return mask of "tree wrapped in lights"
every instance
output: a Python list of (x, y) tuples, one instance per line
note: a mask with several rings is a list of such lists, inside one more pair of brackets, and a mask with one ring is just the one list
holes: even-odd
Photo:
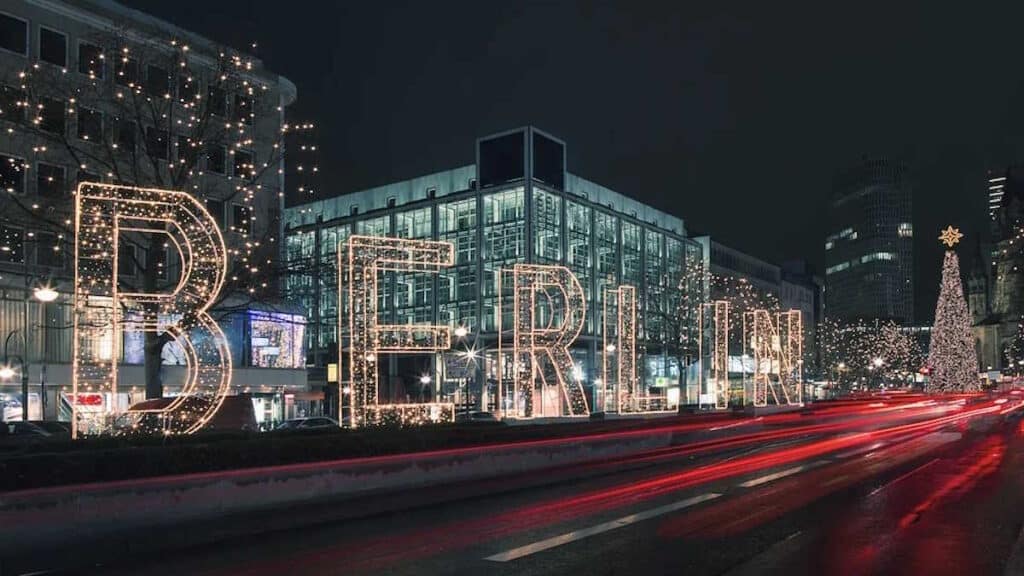
[[(101, 182), (188, 192), (213, 213), (225, 232), (229, 264), (223, 288), (210, 309), (216, 319), (275, 298), (279, 279), (288, 272), (279, 258), (279, 218), (284, 166), (282, 161), (287, 142), (292, 163), (300, 167), (290, 172), (291, 184), (306, 196), (314, 190), (303, 179), (316, 176), (317, 167), (310, 162), (316, 148), (300, 141), (313, 125), (282, 123), (285, 101), (276, 94), (289, 90), (278, 77), (264, 72), (256, 58), (207, 43), (195, 47), (175, 39), (141, 41), (129, 32), (116, 27), (81, 39), (75, 64), (71, 69), (33, 60), (0, 76), (0, 129), (12, 147), (25, 155), (24, 162), (9, 161), (0, 167), (0, 183), (6, 192), (0, 199), (0, 224), (10, 224), (38, 239), (36, 250), (68, 251), (73, 235), (71, 191), (81, 182)], [(117, 283), (123, 292), (155, 293), (174, 289), (184, 266), (168, 256), (165, 230), (127, 232), (118, 237), (122, 257)], [(171, 331), (157, 329), (145, 331), (143, 349), (146, 397), (162, 397), (161, 364), (165, 346), (175, 340)], [(144, 307), (141, 322), (149, 326), (167, 325), (163, 313), (156, 305)], [(39, 182), (36, 196), (24, 194), (28, 180)]]
[(822, 369), (829, 380), (845, 388), (856, 382), (872, 382), (879, 381), (887, 383), (904, 382), (920, 369), (922, 362), (922, 353), (916, 340), (903, 328), (891, 320), (867, 322), (863, 320), (845, 321), (829, 318), (819, 325), (818, 338)]
[(928, 363), (930, 369), (929, 392), (951, 392), (974, 391), (979, 389), (979, 369), (971, 327), (971, 318), (963, 292), (958, 257), (952, 249), (962, 236), (958, 230), (949, 227), (940, 238), (948, 247), (945, 253), (940, 288), (931, 340)]

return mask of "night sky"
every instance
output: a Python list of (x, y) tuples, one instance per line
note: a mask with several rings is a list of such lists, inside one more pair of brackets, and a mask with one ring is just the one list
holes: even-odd
[(826, 205), (834, 172), (866, 154), (901, 155), (911, 163), (919, 183), (915, 197), (917, 315), (932, 317), (942, 259), (937, 231), (950, 222), (968, 234), (961, 252), (966, 269), (985, 219), (985, 171), (1024, 158), (1024, 78), (1019, 39), (1024, 3), (896, 6), (889, 2), (788, 4), (753, 2), (749, 7), (717, 2), (702, 6), (551, 2), (365, 2), (325, 8), (307, 0), (236, 2), (143, 0), (125, 3), (240, 49), (258, 42), (257, 54), (270, 69), (293, 80), (300, 93), (291, 118), (316, 122), (325, 182), (319, 196), (335, 195), (472, 162), (476, 136), (531, 123), (567, 141), (569, 170), (684, 218), (692, 233), (708, 233), (727, 244), (771, 260), (805, 258), (823, 274)]

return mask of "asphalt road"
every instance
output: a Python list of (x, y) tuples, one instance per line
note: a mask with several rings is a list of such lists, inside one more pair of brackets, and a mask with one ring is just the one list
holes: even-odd
[(73, 573), (166, 575), (445, 574), (529, 575), (570, 574), (1004, 574), (1024, 522), (1024, 396), (1008, 395), (967, 405), (952, 402), (858, 403), (813, 414), (747, 421), (725, 431), (719, 423), (702, 432), (712, 441), (702, 450), (697, 436), (671, 451), (593, 466), (586, 478), (562, 479), (554, 472), (546, 482), (493, 482), (491, 493), (477, 485), (434, 488), (428, 490), (466, 490), (466, 499), (343, 521), (320, 523), (146, 557), (123, 556)]

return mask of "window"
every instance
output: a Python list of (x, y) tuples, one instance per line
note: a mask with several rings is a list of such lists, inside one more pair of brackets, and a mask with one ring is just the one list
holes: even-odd
[(17, 88), (6, 86), (0, 86), (0, 119), (20, 123), (24, 121), (25, 115), (25, 92)]
[(57, 134), (65, 134), (65, 120), (66, 114), (64, 102), (56, 99), (43, 97), (42, 102), (42, 107), (37, 118), (37, 124), (40, 129), (49, 132)]
[(913, 227), (912, 223), (900, 223), (897, 228), (898, 237), (903, 238), (913, 238)]
[(132, 244), (122, 239), (118, 242), (118, 275), (132, 277), (136, 276), (137, 262), (136, 247)]
[(115, 143), (117, 147), (128, 152), (133, 152), (135, 147), (136, 139), (136, 125), (133, 121), (125, 119), (117, 119), (115, 127), (116, 130)]
[(179, 101), (187, 103), (192, 102), (196, 98), (199, 93), (198, 88), (198, 81), (190, 75), (184, 74), (178, 75), (178, 97)]
[(36, 254), (36, 262), (38, 265), (56, 268), (61, 268), (64, 264), (63, 250), (62, 246), (63, 242), (61, 237), (56, 234), (47, 232), (35, 232)]
[(155, 65), (147, 65), (145, 89), (148, 95), (159, 97), (163, 97), (170, 93), (170, 79), (167, 70)]
[(235, 204), (232, 207), (232, 218), (233, 230), (245, 236), (249, 235), (250, 229), (250, 211), (248, 207), (243, 205)]
[(210, 114), (226, 117), (227, 115), (227, 99), (225, 91), (222, 88), (211, 86), (208, 90), (207, 104)]
[(23, 231), (19, 228), (0, 224), (0, 262), (17, 263), (22, 263), (24, 260), (24, 242)]
[(66, 172), (63, 166), (39, 162), (37, 165), (36, 175), (37, 179), (37, 195), (53, 198), (64, 197), (66, 189)]
[(225, 229), (225, 204), (222, 200), (208, 199), (206, 201), (207, 209), (217, 223), (220, 229)]
[(233, 169), (233, 173), (235, 177), (244, 178), (252, 178), (255, 172), (254, 157), (252, 151), (236, 150), (234, 154)]
[(234, 117), (236, 121), (248, 124), (252, 124), (254, 112), (254, 99), (252, 96), (236, 94), (234, 100)]
[(140, 75), (139, 70), (140, 70), (138, 62), (134, 59), (122, 56), (115, 63), (115, 82), (120, 85), (125, 86), (134, 86), (138, 84)]
[(212, 145), (207, 147), (207, 170), (215, 173), (222, 174), (226, 174), (226, 152), (223, 146)]
[(83, 42), (80, 42), (78, 46), (78, 69), (79, 73), (98, 78), (104, 78), (104, 57), (101, 48), (97, 46)]
[(76, 174), (76, 180), (79, 185), (83, 183), (98, 183), (102, 181), (101, 176), (84, 170), (78, 170)]
[(101, 112), (87, 108), (79, 107), (78, 112), (78, 127), (77, 134), (79, 139), (100, 143), (103, 143), (103, 115)]
[(195, 167), (198, 159), (198, 147), (191, 142), (191, 138), (180, 134), (177, 138), (177, 157), (180, 164), (190, 168)]
[(24, 162), (22, 159), (0, 154), (0, 185), (5, 192), (10, 193), (25, 194), (24, 168)]
[(0, 48), (8, 51), (27, 56), (28, 52), (28, 25), (27, 21), (11, 16), (4, 14), (0, 14)]
[(154, 127), (146, 127), (146, 147), (147, 155), (157, 158), (166, 160), (168, 157), (168, 136), (166, 131), (157, 129)]
[(60, 32), (46, 28), (40, 26), (39, 35), (39, 60), (62, 67), (66, 67), (67, 63), (67, 36)]

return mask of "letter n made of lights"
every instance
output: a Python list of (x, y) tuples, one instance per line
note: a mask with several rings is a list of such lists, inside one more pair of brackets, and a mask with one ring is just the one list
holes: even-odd
[[(77, 401), (81, 392), (108, 394), (113, 413), (118, 405), (118, 357), (123, 331), (166, 331), (185, 353), (186, 371), (180, 394), (163, 407), (129, 411), (123, 423), (153, 432), (190, 434), (202, 428), (219, 409), (230, 386), (232, 362), (223, 331), (206, 312), (218, 296), (225, 280), (227, 262), (225, 245), (216, 221), (194, 197), (179, 191), (89, 183), (79, 184), (75, 206), (75, 255), (74, 320), (72, 370), (72, 435), (110, 432), (114, 414), (79, 414)], [(149, 293), (121, 290), (118, 283), (120, 240), (130, 235), (147, 235), (165, 238), (164, 246), (175, 249), (182, 263), (180, 278), (168, 293)]]
[[(385, 325), (378, 323), (378, 273), (383, 272), (436, 272), (454, 264), (454, 246), (447, 242), (364, 236), (350, 236), (339, 250), (339, 269), (344, 272), (339, 287), (339, 301), (348, 300), (347, 331), (344, 323), (345, 315), (338, 315), (342, 321), (341, 334), (348, 334), (349, 346), (348, 380), (351, 388), (351, 426), (391, 422), (409, 424), (454, 420), (454, 403), (378, 404), (378, 365), (380, 353), (421, 353), (442, 351), (451, 347), (451, 327), (425, 324)], [(340, 401), (344, 406), (344, 394), (340, 394)]]
[[(721, 300), (700, 305), (698, 327), (698, 336), (699, 358), (701, 358), (701, 376), (705, 380), (707, 393), (714, 395), (716, 409), (726, 409), (729, 404), (730, 385), (728, 372), (729, 350), (729, 301)], [(705, 359), (707, 359), (706, 370), (704, 365)]]
[(744, 354), (748, 349), (752, 353), (754, 370), (753, 387), (754, 406), (766, 406), (770, 403), (778, 405), (798, 405), (802, 403), (802, 321), (800, 310), (791, 310), (776, 314), (776, 322), (772, 323), (772, 314), (762, 308), (744, 313)]
[(514, 398), (524, 397), (523, 417), (536, 417), (533, 397), (539, 385), (542, 403), (548, 386), (558, 386), (569, 416), (587, 416), (589, 411), (582, 384), (575, 376), (575, 366), (569, 348), (583, 328), (586, 311), (585, 295), (576, 276), (565, 266), (518, 264), (513, 267), (514, 361)]
[(602, 376), (605, 389), (613, 390), (616, 400), (616, 409), (617, 413), (641, 411), (637, 394), (636, 335), (636, 289), (632, 286), (624, 285), (614, 289), (609, 288), (604, 290), (603, 315), (603, 335)]

